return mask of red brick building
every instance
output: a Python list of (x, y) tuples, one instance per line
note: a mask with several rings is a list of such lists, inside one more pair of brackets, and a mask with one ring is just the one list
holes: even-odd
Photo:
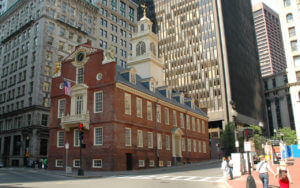
[[(88, 44), (81, 45), (67, 58), (61, 64), (61, 68), (52, 81), (49, 153), (48, 163), (50, 169), (65, 169), (66, 163), (74, 169), (79, 167), (79, 131), (78, 126), (81, 122), (84, 127), (83, 143), (87, 146), (82, 151), (82, 166), (84, 170), (125, 170), (173, 165), (184, 162), (195, 162), (209, 159), (209, 152), (208, 119), (206, 114), (196, 106), (194, 100), (185, 98), (183, 93), (177, 93), (169, 87), (157, 85), (159, 78), (155, 75), (150, 77), (151, 71), (160, 72), (156, 69), (163, 69), (158, 58), (153, 57), (157, 62), (149, 60), (141, 60), (154, 55), (153, 50), (157, 50), (155, 42), (144, 41), (144, 44), (134, 40), (142, 40), (141, 36), (133, 36), (133, 46), (136, 51), (133, 55), (138, 62), (131, 59), (128, 64), (129, 68), (125, 69), (118, 66), (113, 60), (113, 53), (109, 50), (105, 53), (100, 49), (91, 48)], [(71, 81), (71, 96), (65, 95), (64, 88), (64, 79)], [(141, 62), (150, 64), (150, 68), (141, 72), (139, 67)], [(139, 24), (151, 24), (148, 19), (142, 19)], [(65, 143), (69, 143), (67, 163)], [(149, 55), (150, 45), (153, 53)], [(146, 49), (141, 48), (141, 43)]]

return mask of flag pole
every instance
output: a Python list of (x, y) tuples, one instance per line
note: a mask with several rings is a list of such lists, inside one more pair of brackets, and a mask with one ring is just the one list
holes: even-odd
[(76, 81), (71, 80), (66, 78), (62, 78), (65, 80), (76, 84)]

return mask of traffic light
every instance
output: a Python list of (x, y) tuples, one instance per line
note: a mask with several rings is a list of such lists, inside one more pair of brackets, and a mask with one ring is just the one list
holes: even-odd
[(83, 130), (83, 124), (81, 122), (79, 125), (80, 132), (84, 131)]
[(79, 135), (81, 142), (83, 140), (83, 136), (84, 132), (82, 131), (80, 131)]

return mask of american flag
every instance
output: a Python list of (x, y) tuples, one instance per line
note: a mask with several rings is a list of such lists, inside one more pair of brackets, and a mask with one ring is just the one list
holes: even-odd
[(71, 83), (65, 80), (64, 81), (64, 91), (65, 95), (71, 96)]

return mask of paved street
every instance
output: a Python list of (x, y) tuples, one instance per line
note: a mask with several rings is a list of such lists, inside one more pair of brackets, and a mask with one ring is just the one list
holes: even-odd
[(0, 169), (0, 188), (6, 187), (8, 188), (27, 187), (58, 188), (62, 187), (65, 188), (70, 187), (74, 188), (85, 187), (107, 187), (112, 188), (116, 187), (133, 188), (151, 188), (155, 187), (160, 188), (170, 188), (168, 187), (177, 188), (175, 187), (182, 188), (182, 187), (189, 188), (203, 187), (216, 188), (220, 188), (225, 187), (222, 182), (219, 162), (209, 164), (200, 164), (171, 168), (163, 168), (159, 169), (125, 172), (103, 173), (90, 173), (92, 176), (80, 178), (64, 176), (62, 172), (30, 169), (18, 168), (8, 168)]

